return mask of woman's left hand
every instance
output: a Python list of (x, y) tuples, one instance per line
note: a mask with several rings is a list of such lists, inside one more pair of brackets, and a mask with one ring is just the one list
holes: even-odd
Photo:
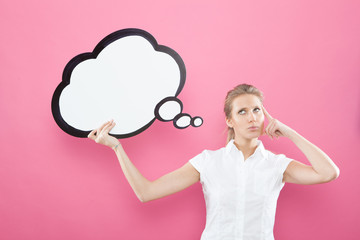
[(263, 105), (262, 108), (262, 109), (266, 118), (267, 118), (269, 123), (268, 124), (265, 129), (265, 133), (270, 137), (273, 139), (275, 137), (277, 138), (281, 136), (289, 137), (289, 133), (290, 135), (292, 129), (271, 116), (266, 110)]

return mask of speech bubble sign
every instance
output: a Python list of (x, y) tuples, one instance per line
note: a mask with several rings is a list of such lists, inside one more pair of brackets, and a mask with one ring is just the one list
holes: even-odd
[(130, 28), (117, 31), (107, 36), (99, 42), (92, 52), (79, 54), (69, 61), (63, 72), (62, 81), (55, 90), (52, 100), (52, 114), (58, 126), (68, 134), (78, 137), (87, 137), (89, 132), (112, 118), (116, 123), (115, 127), (110, 131), (110, 135), (120, 138), (126, 138), (134, 136), (144, 131), (157, 119), (164, 122), (173, 121), (174, 126), (179, 129), (183, 129), (189, 126), (200, 127), (204, 121), (200, 116), (192, 117), (188, 114), (182, 113), (183, 107), (182, 103), (177, 97), (184, 87), (186, 75), (185, 65), (179, 54), (170, 48), (162, 45), (158, 45), (156, 39), (149, 33), (141, 29)]

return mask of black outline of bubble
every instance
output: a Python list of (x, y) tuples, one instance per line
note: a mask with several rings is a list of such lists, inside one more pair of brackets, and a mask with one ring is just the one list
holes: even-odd
[[(191, 126), (195, 127), (199, 127), (202, 126), (203, 122), (203, 120), (200, 116), (196, 116), (192, 118), (191, 121)], [(200, 120), (202, 121), (201, 124), (199, 126), (195, 126), (194, 122), (196, 118), (202, 119)]]
[[(69, 61), (65, 67), (64, 72), (63, 70), (62, 80), (55, 90), (54, 94), (53, 94), (51, 106), (52, 110), (52, 114), (57, 125), (65, 132), (73, 136), (82, 138), (86, 138), (91, 131), (85, 131), (77, 129), (67, 124), (60, 114), (59, 101), (61, 93), (66, 86), (70, 84), (70, 79), (73, 69), (80, 63), (86, 60), (91, 59), (95, 59), (104, 48), (113, 42), (124, 37), (128, 36), (135, 35), (143, 37), (151, 43), (155, 51), (163, 52), (170, 55), (176, 62), (178, 64), (180, 72), (180, 83), (176, 93), (175, 97), (179, 95), (183, 88), (185, 83), (186, 76), (186, 72), (185, 65), (182, 59), (179, 54), (172, 49), (168, 47), (163, 45), (159, 45), (154, 37), (149, 33), (144, 30), (135, 28), (127, 28), (112, 33), (107, 36), (100, 41), (96, 46), (92, 52), (83, 53), (76, 56)], [(155, 116), (150, 122), (141, 128), (131, 133), (125, 134), (109, 134), (117, 138), (126, 138), (134, 136), (142, 132), (151, 126), (156, 119)]]
[[(174, 97), (166, 97), (157, 104), (154, 110), (154, 114), (157, 119), (161, 121), (166, 122), (173, 121), (173, 119), (167, 120), (164, 119), (160, 116), (159, 111), (159, 110), (164, 103), (170, 101), (175, 101), (179, 103), (181, 109), (179, 114), (181, 114), (183, 110), (183, 104), (178, 98)], [(176, 117), (178, 114), (175, 116)]]
[[(177, 115), (176, 115), (173, 120), (173, 123), (174, 127), (178, 128), (179, 129), (184, 129), (190, 126), (191, 124), (192, 117), (188, 114), (186, 113), (181, 113)], [(176, 121), (180, 119), (180, 118), (184, 116), (186, 116), (190, 117), (190, 124), (188, 126), (182, 127), (176, 125)]]
[[(174, 97), (166, 97), (157, 104), (154, 110), (154, 114), (158, 120), (165, 122), (173, 121), (173, 124), (175, 128), (182, 129), (186, 128), (189, 126), (198, 127), (202, 126), (203, 122), (203, 119), (199, 116), (192, 117), (188, 114), (184, 113), (182, 113), (183, 109), (183, 103), (178, 98)], [(173, 119), (167, 120), (164, 119), (160, 116), (159, 111), (159, 110), (164, 103), (170, 101), (175, 101), (179, 103), (181, 109), (179, 114), (176, 115)], [(183, 116), (189, 116), (191, 120), (189, 125), (185, 127), (179, 127), (176, 123), (177, 120)], [(196, 118), (197, 118), (201, 119), (202, 123), (198, 126), (196, 126), (194, 122)]]

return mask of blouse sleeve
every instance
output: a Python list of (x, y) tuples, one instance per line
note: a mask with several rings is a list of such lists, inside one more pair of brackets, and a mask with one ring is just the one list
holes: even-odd
[(282, 182), (283, 174), (287, 168), (287, 167), (289, 164), (293, 159), (287, 157), (283, 154), (279, 154), (278, 156), (277, 163), (277, 168)]
[(203, 173), (204, 169), (205, 162), (206, 156), (206, 150), (204, 150), (204, 151), (197, 155), (191, 159), (189, 161), (197, 171), (201, 174)]

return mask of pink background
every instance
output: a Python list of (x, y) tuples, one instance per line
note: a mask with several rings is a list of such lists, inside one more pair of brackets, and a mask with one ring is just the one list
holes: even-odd
[[(296, 240), (311, 239), (359, 239), (360, 233), (359, 222), (359, 158), (356, 151), (359, 147), (360, 119), (359, 93), (360, 87), (360, 1), (174, 1), (0, 1), (0, 64), (1, 159), (0, 164), (0, 239), (171, 239), (199, 239), (205, 224), (205, 205), (200, 182), (181, 192), (152, 202), (140, 203), (126, 180), (114, 153), (109, 149), (86, 139), (75, 138), (61, 131), (53, 119), (51, 112), (51, 99), (56, 86), (60, 83), (63, 69), (70, 59), (80, 53), (91, 51), (102, 38), (117, 30), (132, 27), (144, 29), (152, 34), (160, 44), (173, 48), (184, 60), (187, 70), (185, 86), (179, 97), (184, 104), (184, 112), (204, 117), (203, 127), (178, 130), (170, 123), (156, 122), (146, 131), (132, 138), (121, 141), (131, 160), (147, 178), (153, 180), (181, 166), (204, 149), (217, 149), (224, 146), (226, 136), (223, 109), (223, 100), (228, 90), (243, 82), (254, 84), (265, 93), (265, 104), (270, 114), (291, 127), (325, 151), (341, 169), (340, 178), (330, 183), (310, 186), (289, 184), (285, 186), (279, 198), (274, 231), (275, 238)], [(268, 149), (309, 164), (302, 154), (289, 139), (271, 140), (263, 136), (263, 143)]]

